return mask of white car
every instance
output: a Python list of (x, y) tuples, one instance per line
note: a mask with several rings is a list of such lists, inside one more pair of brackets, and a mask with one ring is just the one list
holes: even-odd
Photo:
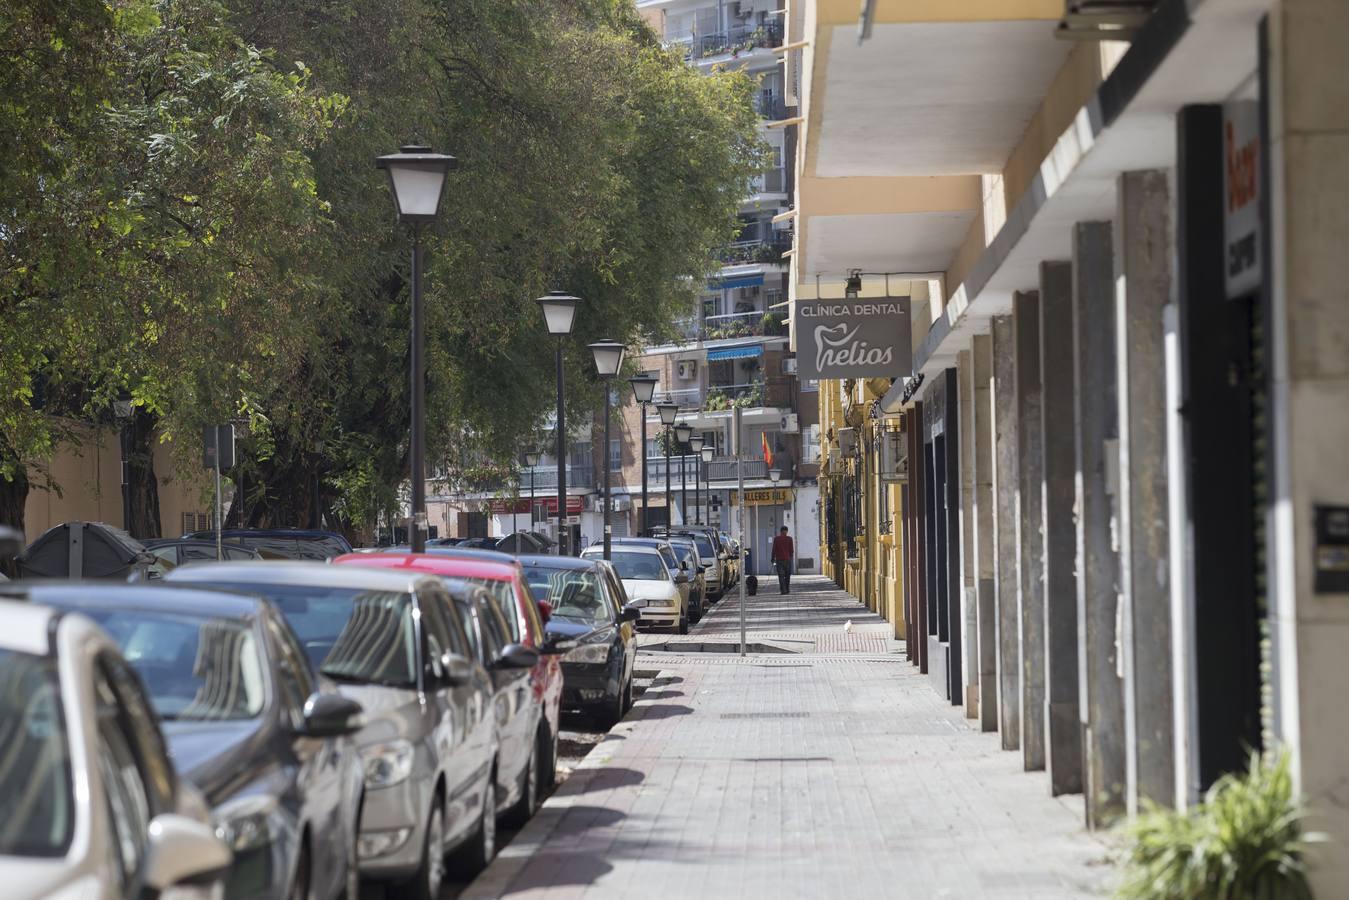
[(87, 618), (21, 602), (0, 602), (0, 773), (0, 884), (7, 899), (99, 900), (157, 894), (162, 897), (212, 896), (232, 862), (231, 850), (213, 834), (201, 796), (178, 779), (140, 681), (109, 637)]
[[(675, 628), (680, 634), (688, 634), (689, 616), (687, 602), (687, 591), (681, 590), (688, 582), (688, 577), (680, 571), (677, 575), (671, 572), (659, 549), (653, 546), (622, 544), (611, 546), (611, 563), (621, 579), (632, 606), (641, 609), (641, 624)], [(590, 547), (581, 554), (582, 559), (603, 559), (603, 548)]]

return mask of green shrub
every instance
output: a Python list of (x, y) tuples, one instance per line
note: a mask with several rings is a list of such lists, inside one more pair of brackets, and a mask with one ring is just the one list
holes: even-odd
[(1183, 900), (1309, 900), (1312, 896), (1306, 874), (1304, 852), (1307, 845), (1321, 836), (1301, 833), (1302, 811), (1294, 795), (1287, 753), (1272, 761), (1253, 753), (1248, 772), (1225, 775), (1209, 790), (1201, 804), (1181, 812), (1153, 806), (1129, 828), (1131, 843), (1120, 898), (1173, 898)]

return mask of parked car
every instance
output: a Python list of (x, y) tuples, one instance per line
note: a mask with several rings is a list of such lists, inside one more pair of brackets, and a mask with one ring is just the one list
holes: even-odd
[(229, 848), (211, 830), (200, 795), (178, 778), (142, 685), (108, 636), (86, 618), (28, 603), (0, 602), (0, 841), (0, 879), (6, 899), (102, 900), (158, 894), (182, 885), (213, 886), (228, 872), (232, 859)]
[(631, 707), (637, 647), (635, 625), (641, 617), (641, 608), (628, 603), (621, 583), (612, 566), (600, 560), (542, 555), (522, 558), (526, 577), (536, 597), (546, 597), (553, 610), (546, 627), (552, 646), (566, 648), (561, 664), (564, 681), (562, 704), (567, 711), (596, 717), (608, 727), (618, 722)]
[[(491, 679), (462, 628), (443, 580), (413, 572), (299, 562), (213, 563), (173, 570), (167, 580), (258, 593), (276, 604), (292, 626), (312, 664), (368, 709), (365, 727), (355, 737), (364, 760), (366, 792), (359, 839), (360, 873), (374, 879), (402, 884), (400, 895), (426, 900), (437, 896), (446, 873), (445, 854), (456, 849), (458, 867), (467, 874), (483, 869), (495, 853), (497, 797), (492, 785), (499, 758)], [(506, 647), (493, 663), (505, 669), (534, 663), (533, 651)]]
[(669, 538), (670, 544), (680, 563), (682, 569), (689, 577), (690, 597), (695, 598), (691, 603), (691, 608), (695, 610), (691, 621), (699, 622), (712, 602), (708, 596), (706, 581), (707, 572), (712, 568), (713, 563), (702, 559), (698, 552), (696, 544), (692, 539), (679, 536)]
[[(672, 574), (676, 575), (681, 573), (688, 577), (684, 582), (676, 580), (688, 611), (690, 622), (696, 622), (701, 619), (706, 601), (705, 578), (700, 586), (696, 582), (696, 572), (689, 566), (682, 562), (668, 539), (664, 538), (623, 537), (611, 539), (611, 545), (646, 546), (657, 548)], [(602, 545), (597, 543), (596, 548), (602, 551)]]
[[(223, 540), (262, 552), (273, 557), (297, 559), (324, 560), (353, 551), (345, 537), (334, 532), (319, 530), (293, 529), (225, 529), (222, 533)], [(215, 542), (216, 534), (214, 530), (186, 534), (184, 538)]]
[[(194, 562), (217, 561), (217, 544), (213, 541), (177, 538), (179, 539), (154, 539), (143, 541), (145, 548), (157, 558), (149, 567), (148, 574), (151, 578), (162, 578), (166, 572), (180, 565)], [(223, 541), (219, 549), (224, 560), (254, 560), (263, 558), (257, 550)]]
[(496, 548), (497, 539), (486, 537), (476, 537), (472, 538), (467, 538), (459, 541), (454, 546), (465, 549), (471, 549), (492, 550)]
[(290, 628), (271, 604), (254, 596), (159, 586), (57, 582), (11, 583), (4, 593), (57, 609), (78, 612), (104, 628), (146, 687), (177, 767), (204, 794), (218, 834), (233, 850), (234, 862), (225, 886), (229, 898), (338, 897), (358, 889), (356, 843), (363, 786), (361, 758), (349, 737), (360, 727), (361, 704), (338, 693), (334, 685), (316, 679)]
[(717, 535), (723, 550), (727, 552), (730, 565), (731, 575), (730, 587), (736, 585), (742, 576), (743, 562), (743, 557), (740, 550), (740, 544), (728, 532), (718, 530)]
[(660, 537), (681, 536), (692, 538), (697, 544), (700, 556), (715, 563), (708, 570), (706, 576), (708, 595), (714, 599), (719, 599), (729, 588), (731, 580), (730, 554), (723, 549), (715, 529), (707, 526), (677, 526), (673, 529), (657, 528), (652, 531)]
[[(621, 580), (625, 592), (642, 614), (642, 622), (647, 625), (671, 627), (681, 634), (688, 634), (689, 618), (685, 592), (680, 589), (687, 586), (688, 576), (677, 570), (672, 573), (657, 547), (638, 545), (620, 545), (611, 549), (611, 562)], [(582, 552), (581, 558), (588, 560), (603, 560), (603, 549), (591, 547)]]
[[(390, 553), (371, 555), (338, 557), (334, 564), (380, 567), (432, 574), (446, 579), (447, 585), (458, 587), (465, 583), (486, 588), (508, 630), (506, 644), (518, 643), (540, 652), (540, 658), (529, 674), (529, 699), (511, 714), (513, 736), (502, 742), (501, 777), (518, 772), (525, 781), (520, 784), (519, 799), (508, 815), (513, 822), (524, 822), (536, 809), (541, 788), (555, 783), (563, 674), (556, 654), (547, 653), (544, 621), (550, 610), (536, 601), (517, 558), (483, 559), (476, 555)], [(516, 759), (515, 754), (533, 749), (532, 758)], [(508, 785), (502, 785), (503, 796), (510, 791)], [(526, 738), (531, 735), (535, 738), (532, 746)]]

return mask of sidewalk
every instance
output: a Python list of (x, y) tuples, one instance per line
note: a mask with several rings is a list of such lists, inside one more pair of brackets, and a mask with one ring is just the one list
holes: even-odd
[[(1052, 799), (1043, 773), (1022, 773), (1018, 755), (999, 751), (996, 735), (980, 734), (932, 691), (926, 678), (905, 662), (887, 624), (823, 578), (800, 578), (788, 597), (773, 592), (751, 599), (749, 641), (792, 653), (642, 652), (638, 667), (661, 671), (628, 718), (611, 732), (463, 898), (763, 897), (1040, 898), (1101, 895), (1110, 881), (1109, 849), (1083, 830), (1081, 804)], [(739, 637), (738, 600), (728, 596), (687, 638), (646, 637), (646, 646), (682, 643), (713, 649)]]

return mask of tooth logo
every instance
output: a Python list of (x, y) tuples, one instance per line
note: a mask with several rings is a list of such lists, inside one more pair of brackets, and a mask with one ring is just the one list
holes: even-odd
[(866, 342), (856, 339), (861, 327), (857, 326), (849, 330), (848, 324), (840, 323), (833, 326), (815, 326), (814, 333), (816, 348), (816, 370), (823, 373), (828, 366), (873, 366), (890, 364), (893, 359), (893, 347), (870, 347)]

